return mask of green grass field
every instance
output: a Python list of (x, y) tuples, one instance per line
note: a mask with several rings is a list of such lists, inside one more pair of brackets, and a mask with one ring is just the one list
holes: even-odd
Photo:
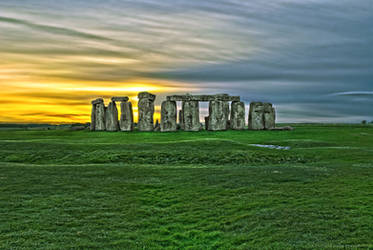
[[(272, 249), (333, 248), (373, 248), (373, 126), (349, 125), (295, 125), (295, 131), (252, 131), (152, 133), (121, 133), (57, 130), (53, 131), (0, 131), (0, 249), (34, 249), (38, 248), (55, 249), (77, 248), (158, 249), (162, 248), (179, 249), (183, 248), (202, 249), (237, 249), (260, 248)], [(253, 144), (273, 145), (291, 147), (287, 150), (257, 147)]]

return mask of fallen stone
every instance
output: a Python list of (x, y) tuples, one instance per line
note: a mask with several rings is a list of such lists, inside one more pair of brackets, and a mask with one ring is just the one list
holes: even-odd
[(163, 101), (161, 107), (161, 121), (160, 128), (161, 132), (167, 132), (176, 131), (177, 129), (177, 121), (176, 123), (177, 115), (177, 109), (176, 102), (174, 101)]
[(121, 131), (132, 131), (134, 127), (133, 118), (132, 102), (121, 102), (120, 106), (121, 108), (121, 114), (120, 118), (119, 125)]
[(287, 126), (283, 127), (275, 127), (269, 130), (274, 131), (290, 131), (294, 130), (294, 128), (290, 126)]

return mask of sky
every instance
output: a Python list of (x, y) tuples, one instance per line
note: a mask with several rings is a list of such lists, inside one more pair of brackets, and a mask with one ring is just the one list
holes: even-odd
[[(156, 110), (167, 95), (188, 93), (195, 94), (227, 93), (240, 96), (247, 106), (252, 101), (264, 101), (273, 103), (277, 109), (277, 122), (358, 122), (373, 119), (373, 0), (247, 0), (135, 0), (131, 1), (119, 0), (0, 0), (0, 122), (68, 123), (73, 122), (90, 122), (91, 99), (103, 97), (107, 104), (111, 96), (129, 96), (135, 107), (134, 111), (137, 116), (137, 92), (148, 91), (157, 95)], [(205, 102), (201, 107), (201, 116), (208, 115)]]

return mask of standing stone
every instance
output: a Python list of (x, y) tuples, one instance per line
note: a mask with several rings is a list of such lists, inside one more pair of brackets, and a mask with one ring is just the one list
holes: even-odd
[(181, 110), (183, 109), (179, 110), (179, 121), (180, 129), (184, 130), (184, 123), (183, 114), (183, 110)]
[(111, 101), (108, 106), (105, 113), (106, 119), (105, 121), (106, 131), (117, 131), (119, 130), (118, 115), (118, 111), (116, 105), (117, 104), (113, 101)]
[(275, 109), (273, 108), (271, 103), (264, 103), (264, 127), (266, 130), (270, 130), (275, 128), (275, 120), (276, 116), (275, 113)]
[(161, 132), (165, 132), (176, 131), (177, 129), (177, 121), (176, 123), (177, 115), (177, 109), (176, 102), (174, 101), (163, 101), (161, 107), (161, 121), (160, 128)]
[(208, 130), (208, 128), (209, 116), (206, 116), (205, 119), (205, 130)]
[(230, 128), (234, 130), (243, 130), (245, 127), (245, 106), (244, 102), (241, 102), (235, 101), (231, 103), (231, 113)]
[(103, 102), (101, 103), (96, 104), (96, 108), (95, 119), (96, 117), (95, 127), (96, 131), (104, 131), (106, 129), (105, 122), (105, 111), (106, 109), (104, 104)]
[(262, 102), (253, 102), (251, 103), (250, 104), (249, 119), (249, 123), (248, 125), (249, 129), (254, 130), (263, 130), (264, 128), (264, 106)]
[(156, 132), (160, 131), (160, 127), (159, 120), (157, 119), (155, 124), (154, 127), (153, 131), (158, 131)]
[(140, 92), (138, 95), (139, 102), (138, 103), (138, 110), (139, 114), (138, 127), (139, 131), (153, 131), (154, 127), (154, 101), (156, 96), (147, 92)]
[(199, 102), (197, 101), (185, 101), (184, 100), (182, 109), (183, 111), (183, 117), (184, 131), (198, 131), (202, 128), (201, 127), (199, 119)]
[(121, 113), (119, 125), (121, 131), (132, 131), (134, 126), (133, 121), (133, 116), (132, 103), (130, 102), (121, 102), (120, 106), (121, 108)]
[(229, 106), (228, 102), (224, 101), (216, 100), (214, 101), (210, 101), (209, 106), (209, 115), (208, 126), (208, 130), (212, 131), (227, 130), (228, 121), (229, 117)]
[(95, 131), (96, 127), (95, 129), (96, 125), (95, 127), (96, 119), (96, 104), (92, 104), (91, 119), (90, 129), (91, 131)]

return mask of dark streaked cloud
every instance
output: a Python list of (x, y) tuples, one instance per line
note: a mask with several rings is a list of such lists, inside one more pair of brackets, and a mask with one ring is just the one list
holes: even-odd
[(83, 32), (72, 29), (61, 27), (46, 25), (33, 23), (25, 20), (0, 16), (0, 22), (26, 26), (26, 27), (40, 31), (50, 33), (56, 35), (65, 35), (71, 37), (77, 37), (85, 39), (88, 39), (109, 41), (112, 39), (105, 37), (96, 35)]
[[(226, 92), (241, 96), (247, 102), (255, 100), (271, 101), (277, 105), (280, 121), (334, 121), (356, 122), (362, 119), (373, 119), (372, 99), (373, 85), (373, 2), (368, 0), (306, 0), (302, 1), (292, 0), (247, 1), (235, 0), (190, 1), (122, 0), (99, 1), (71, 0), (51, 1), (47, 0), (1, 0), (0, 5), (0, 86), (12, 81), (42, 84), (42, 88), (51, 88), (52, 83), (75, 82), (77, 88), (95, 86), (119, 88), (139, 78), (156, 83), (164, 88), (178, 86), (177, 91), (200, 93)], [(68, 92), (58, 95), (53, 91), (42, 90), (43, 97), (32, 91), (30, 98), (44, 98), (55, 99), (58, 103)], [(77, 95), (66, 100), (86, 99), (100, 92)]]

